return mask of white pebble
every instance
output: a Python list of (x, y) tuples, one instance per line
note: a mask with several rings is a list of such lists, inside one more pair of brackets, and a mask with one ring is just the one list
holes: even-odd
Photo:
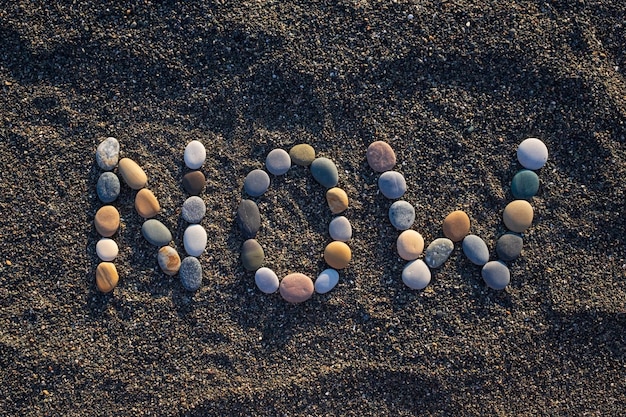
[(206, 159), (206, 150), (203, 144), (197, 140), (193, 140), (187, 144), (184, 153), (184, 160), (187, 167), (191, 169), (199, 169), (204, 163)]
[(118, 253), (118, 246), (115, 241), (109, 238), (101, 238), (96, 245), (96, 252), (98, 257), (103, 261), (109, 262), (113, 260), (117, 257)]
[(260, 267), (255, 273), (255, 282), (260, 291), (267, 294), (275, 293), (279, 287), (279, 280), (276, 274), (270, 269), (266, 267)]
[(339, 278), (339, 273), (335, 269), (329, 268), (320, 273), (315, 281), (314, 287), (316, 292), (320, 294), (324, 294), (330, 291), (338, 284)]
[(205, 229), (201, 225), (197, 224), (192, 225), (188, 226), (184, 233), (183, 240), (184, 246), (186, 251), (188, 255), (193, 256), (200, 256), (204, 251), (206, 247), (207, 241), (207, 234)]

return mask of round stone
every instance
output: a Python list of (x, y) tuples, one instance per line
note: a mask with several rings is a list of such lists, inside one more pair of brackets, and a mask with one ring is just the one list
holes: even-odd
[(496, 243), (496, 252), (500, 260), (505, 261), (513, 261), (519, 257), (523, 248), (523, 241), (522, 237), (516, 234), (510, 233), (506, 233), (499, 238)]
[(366, 154), (367, 161), (371, 169), (377, 172), (385, 172), (394, 168), (396, 161), (396, 155), (392, 148), (388, 143), (381, 141), (375, 141), (369, 145)]
[(255, 273), (255, 283), (261, 292), (268, 294), (271, 294), (277, 291), (279, 287), (279, 280), (275, 272), (270, 269), (266, 267), (260, 267)]
[(431, 268), (437, 268), (444, 264), (445, 262), (450, 256), (454, 248), (454, 243), (450, 239), (446, 238), (439, 238), (432, 241), (426, 249), (425, 254), (425, 261), (427, 265)]
[(243, 244), (241, 253), (241, 257), (242, 263), (245, 269), (249, 271), (255, 271), (260, 268), (263, 264), (264, 260), (264, 252), (262, 246), (254, 239), (247, 239)]
[(159, 213), (160, 209), (160, 205), (155, 195), (148, 188), (144, 188), (139, 190), (135, 198), (135, 208), (137, 212), (141, 217), (146, 218), (150, 218), (154, 216)]
[(290, 169), (291, 165), (291, 158), (285, 150), (281, 149), (274, 149), (267, 155), (266, 160), (266, 167), (268, 171), (274, 175), (283, 175)]
[(204, 175), (201, 171), (193, 171), (188, 173), (183, 176), (182, 183), (183, 187), (187, 193), (193, 196), (196, 196), (200, 194), (205, 190), (206, 184), (206, 179)]
[(328, 268), (321, 272), (316, 279), (314, 285), (315, 291), (320, 294), (324, 294), (330, 291), (338, 284), (339, 278), (339, 273), (334, 269)]
[(329, 233), (332, 239), (337, 241), (346, 242), (350, 240), (352, 236), (352, 228), (350, 223), (348, 219), (344, 216), (340, 216), (335, 218), (330, 222), (329, 227)]
[(503, 214), (503, 220), (506, 227), (511, 231), (521, 233), (531, 226), (534, 214), (533, 209), (529, 202), (525, 200), (514, 200), (505, 207)]
[(96, 162), (100, 168), (106, 171), (111, 171), (117, 165), (119, 156), (120, 148), (119, 143), (116, 139), (112, 137), (108, 137), (98, 145), (96, 153)]
[(167, 275), (171, 276), (176, 274), (179, 270), (181, 265), (181, 261), (180, 257), (178, 253), (173, 247), (169, 246), (164, 246), (159, 249), (158, 256), (158, 263), (163, 272)]
[(347, 193), (342, 189), (337, 187), (333, 187), (326, 192), (326, 199), (329, 207), (332, 213), (335, 214), (341, 213), (347, 209), (349, 205), (349, 201)]
[(413, 206), (409, 203), (401, 200), (393, 203), (389, 209), (389, 218), (391, 223), (396, 229), (401, 230), (405, 230), (410, 228), (413, 224), (415, 220), (415, 210)]
[(391, 199), (396, 199), (402, 197), (406, 191), (407, 187), (405, 179), (403, 175), (396, 171), (387, 171), (380, 175), (378, 181), (378, 185), (381, 192), (386, 198)]
[(147, 182), (147, 176), (141, 167), (134, 161), (128, 158), (124, 158), (119, 161), (118, 170), (123, 179), (126, 183), (131, 189), (138, 190), (146, 186)]
[(318, 183), (327, 188), (331, 188), (336, 186), (338, 182), (338, 173), (337, 168), (333, 161), (327, 158), (321, 157), (315, 159), (311, 164), (310, 170), (314, 178)]
[(206, 150), (203, 144), (197, 140), (191, 140), (187, 145), (184, 152), (184, 160), (187, 167), (191, 169), (199, 169), (204, 163), (206, 159)]
[(294, 163), (301, 166), (309, 166), (315, 159), (315, 151), (313, 147), (307, 144), (298, 144), (291, 148), (289, 152), (289, 156)]
[(98, 265), (96, 272), (96, 283), (97, 287), (101, 292), (106, 293), (110, 292), (117, 286), (119, 279), (118, 273), (114, 264), (109, 262), (103, 262)]
[(171, 233), (167, 227), (162, 223), (155, 219), (147, 219), (143, 224), (141, 230), (144, 237), (149, 243), (155, 246), (159, 247), (167, 245), (172, 239)]
[(185, 200), (182, 206), (181, 217), (187, 222), (191, 224), (197, 224), (201, 222), (204, 217), (206, 213), (206, 206), (202, 198), (195, 196), (191, 196)]
[(409, 229), (402, 232), (398, 237), (396, 243), (398, 254), (402, 259), (410, 261), (417, 259), (422, 254), (424, 247), (424, 240), (421, 234), (414, 230)]
[(244, 189), (246, 193), (253, 197), (260, 196), (265, 193), (268, 188), (270, 184), (270, 179), (268, 174), (263, 170), (259, 169), (255, 169), (248, 173), (244, 181)]
[(327, 245), (324, 251), (324, 258), (327, 264), (333, 268), (338, 269), (342, 269), (348, 266), (351, 259), (351, 251), (349, 247), (346, 243), (338, 241), (333, 241)]
[(454, 242), (458, 242), (462, 240), (469, 233), (470, 229), (470, 220), (467, 214), (460, 210), (458, 210), (451, 213), (444, 219), (443, 224), (443, 229), (444, 235)]
[(424, 288), (430, 283), (431, 279), (431, 273), (427, 265), (423, 261), (418, 259), (408, 263), (404, 268), (402, 272), (402, 280), (405, 285), (412, 289), (419, 290)]
[(97, 231), (101, 236), (106, 237), (110, 237), (116, 233), (120, 225), (120, 216), (118, 211), (115, 207), (110, 205), (107, 205), (100, 208), (96, 213), (94, 220), (94, 224)]
[(120, 193), (120, 182), (118, 176), (111, 172), (103, 172), (100, 176), (97, 182), (96, 189), (99, 199), (104, 203), (109, 203), (115, 201), (118, 197)]
[(462, 248), (464, 253), (471, 262), (477, 265), (483, 265), (488, 262), (489, 258), (489, 251), (487, 246), (483, 239), (478, 236), (470, 234), (464, 237), (462, 244)]
[(181, 263), (179, 271), (179, 275), (181, 283), (186, 290), (191, 291), (195, 291), (201, 287), (203, 274), (202, 269), (200, 261), (194, 257), (190, 256), (183, 259)]
[(99, 258), (103, 261), (111, 261), (115, 259), (118, 255), (119, 251), (117, 243), (113, 240), (108, 238), (101, 238), (96, 245), (96, 253)]
[(237, 221), (241, 230), (242, 234), (245, 238), (254, 238), (260, 228), (261, 222), (261, 218), (257, 204), (253, 200), (242, 199), (237, 210)]
[(198, 224), (192, 224), (186, 228), (183, 237), (183, 241), (186, 253), (191, 256), (200, 256), (204, 251), (206, 247), (208, 238), (206, 230), (202, 226)]
[(503, 262), (499, 261), (490, 261), (485, 264), (482, 270), (481, 275), (487, 286), (493, 289), (497, 290), (501, 290), (505, 288), (510, 282), (510, 272), (507, 266)]
[(539, 185), (539, 178), (534, 171), (524, 169), (517, 172), (513, 178), (511, 184), (511, 192), (516, 199), (529, 199), (538, 193)]
[(287, 302), (294, 303), (298, 303), (306, 301), (313, 295), (314, 289), (314, 285), (310, 277), (300, 273), (293, 273), (284, 277), (280, 283), (280, 294)]
[(536, 170), (542, 168), (548, 160), (548, 150), (545, 144), (540, 139), (534, 138), (528, 138), (521, 142), (517, 150), (517, 156), (518, 160), (523, 167), (532, 170)]

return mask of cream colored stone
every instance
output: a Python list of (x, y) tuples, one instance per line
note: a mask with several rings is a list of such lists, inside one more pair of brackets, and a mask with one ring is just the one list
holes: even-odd
[(147, 182), (147, 175), (139, 165), (134, 161), (128, 158), (124, 158), (119, 161), (118, 166), (118, 171), (126, 183), (131, 189), (138, 190), (146, 186)]
[(349, 205), (349, 201), (347, 193), (343, 189), (335, 187), (328, 190), (326, 194), (326, 199), (330, 209), (333, 214), (337, 214), (342, 212), (346, 210)]
[(424, 247), (424, 240), (421, 234), (414, 230), (410, 229), (404, 231), (398, 236), (396, 244), (398, 253), (402, 259), (410, 261), (417, 259), (422, 254)]

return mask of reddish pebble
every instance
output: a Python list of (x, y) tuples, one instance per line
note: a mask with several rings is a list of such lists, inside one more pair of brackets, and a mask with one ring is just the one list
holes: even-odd
[(381, 141), (375, 141), (369, 145), (366, 155), (369, 166), (376, 172), (384, 172), (390, 170), (395, 166), (396, 160), (395, 152), (388, 143)]
[(314, 285), (312, 279), (305, 275), (300, 273), (293, 273), (284, 277), (280, 284), (280, 294), (285, 300), (291, 303), (299, 303), (308, 300), (312, 295), (314, 291)]

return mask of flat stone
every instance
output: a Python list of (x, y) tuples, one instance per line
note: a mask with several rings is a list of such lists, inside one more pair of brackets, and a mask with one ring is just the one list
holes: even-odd
[(179, 275), (181, 283), (186, 290), (191, 291), (195, 291), (201, 287), (203, 274), (202, 268), (201, 264), (197, 258), (190, 256), (183, 259), (181, 263), (179, 271)]
[(147, 182), (147, 176), (141, 167), (134, 161), (128, 158), (124, 158), (119, 161), (118, 168), (118, 172), (122, 177), (125, 182), (131, 189), (138, 190), (146, 186)]
[(427, 265), (431, 268), (437, 268), (444, 264), (450, 256), (454, 249), (454, 243), (450, 239), (446, 238), (437, 238), (429, 244), (425, 252), (425, 261)]
[(533, 224), (532, 223), (534, 214), (533, 209), (529, 202), (525, 200), (514, 200), (505, 207), (503, 214), (503, 220), (506, 227), (511, 231), (521, 233)]
[(396, 163), (396, 155), (392, 148), (388, 143), (381, 141), (375, 141), (369, 145), (366, 154), (367, 161), (371, 169), (377, 172), (384, 172), (393, 169)]
[(206, 247), (208, 238), (206, 230), (202, 226), (198, 224), (193, 224), (188, 226), (185, 230), (183, 237), (183, 241), (186, 253), (191, 256), (200, 256), (204, 251)]
[(306, 301), (313, 295), (314, 289), (313, 281), (306, 275), (299, 273), (293, 273), (284, 277), (280, 283), (280, 294), (287, 302), (294, 303), (298, 303)]
[(501, 290), (505, 288), (510, 282), (510, 272), (507, 266), (503, 262), (499, 261), (490, 261), (485, 264), (481, 272), (482, 277), (488, 287), (497, 290)]
[(341, 213), (347, 209), (349, 205), (349, 201), (347, 193), (342, 189), (337, 187), (333, 187), (326, 192), (326, 199), (329, 207), (332, 213), (335, 214)]
[(523, 238), (516, 234), (510, 233), (506, 233), (499, 237), (496, 243), (496, 252), (500, 260), (505, 261), (512, 261), (518, 258), (522, 252), (523, 246)]
[(422, 260), (418, 259), (408, 263), (404, 268), (402, 272), (402, 282), (411, 289), (418, 290), (425, 288), (431, 282), (431, 273), (429, 268)]
[(158, 256), (158, 263), (162, 271), (167, 275), (172, 276), (176, 274), (179, 270), (181, 265), (181, 260), (177, 250), (170, 246), (164, 246), (159, 249)]
[(243, 265), (246, 270), (251, 271), (255, 271), (263, 265), (264, 261), (264, 252), (262, 246), (254, 239), (247, 239), (243, 244), (241, 254), (241, 260)]
[(120, 193), (120, 182), (118, 176), (111, 172), (103, 172), (100, 176), (97, 182), (96, 189), (99, 199), (104, 203), (110, 203), (116, 200)]
[(515, 199), (529, 199), (537, 194), (539, 187), (539, 178), (535, 172), (530, 170), (525, 169), (517, 172), (513, 178), (511, 184), (511, 191)]
[(331, 188), (336, 186), (338, 182), (338, 173), (337, 168), (334, 162), (327, 158), (321, 157), (315, 159), (311, 164), (310, 170), (314, 178), (318, 183), (327, 188)]
[(96, 283), (97, 287), (101, 292), (106, 293), (110, 292), (117, 286), (119, 279), (118, 273), (114, 264), (109, 262), (103, 262), (98, 265), (96, 272)]
[(202, 198), (195, 196), (191, 196), (186, 199), (182, 206), (181, 217), (187, 222), (191, 224), (199, 224), (205, 216), (206, 212), (206, 206)]
[(339, 273), (334, 269), (328, 268), (321, 272), (316, 279), (314, 285), (315, 292), (322, 294), (328, 293), (330, 291), (338, 284), (339, 278)]
[(255, 283), (260, 291), (267, 294), (271, 294), (276, 292), (279, 287), (279, 280), (275, 272), (270, 269), (266, 267), (260, 267), (255, 273)]
[(99, 258), (103, 261), (111, 261), (115, 259), (119, 253), (119, 249), (117, 244), (114, 240), (107, 238), (101, 238), (96, 245), (96, 253)]
[(255, 237), (261, 225), (261, 218), (257, 204), (253, 200), (242, 199), (237, 210), (237, 221), (243, 236), (246, 239)]
[(351, 225), (349, 221), (346, 217), (342, 216), (338, 216), (331, 221), (329, 225), (329, 234), (333, 240), (345, 242), (349, 241), (352, 237), (352, 229)]
[(206, 150), (204, 146), (200, 141), (196, 140), (191, 140), (187, 145), (184, 152), (184, 161), (187, 167), (191, 169), (199, 169), (204, 163), (206, 159)]
[(118, 162), (119, 155), (120, 149), (119, 143), (116, 138), (108, 137), (98, 145), (96, 153), (96, 162), (100, 168), (106, 171), (110, 171), (114, 169)]
[(548, 160), (548, 150), (545, 144), (539, 138), (528, 138), (521, 142), (517, 150), (517, 156), (518, 160), (523, 167), (532, 170), (536, 170), (542, 168)]
[(396, 199), (402, 197), (406, 191), (407, 187), (405, 179), (403, 175), (396, 171), (387, 171), (380, 175), (378, 181), (378, 185), (381, 192), (386, 198), (391, 199)]
[(205, 190), (206, 186), (206, 179), (204, 174), (200, 171), (191, 171), (183, 176), (182, 183), (184, 189), (189, 195), (196, 196), (200, 194)]
[(338, 241), (333, 241), (327, 245), (324, 251), (324, 258), (326, 263), (330, 266), (335, 269), (342, 269), (348, 266), (351, 259), (351, 252), (350, 248), (346, 243)]
[(141, 217), (146, 218), (150, 218), (155, 216), (159, 213), (160, 209), (160, 205), (155, 195), (148, 188), (144, 188), (139, 190), (135, 197), (135, 208), (137, 212)]
[(398, 237), (396, 242), (397, 252), (402, 259), (410, 261), (417, 259), (422, 254), (424, 247), (424, 240), (421, 234), (414, 230), (409, 229), (402, 232)]
[(413, 206), (409, 203), (401, 200), (393, 203), (389, 209), (389, 219), (391, 223), (396, 229), (401, 230), (405, 230), (410, 228), (413, 224), (415, 220), (415, 210)]
[(143, 224), (141, 230), (144, 237), (149, 243), (155, 246), (159, 247), (163, 246), (168, 245), (172, 238), (171, 232), (169, 230), (164, 224), (159, 221), (155, 219), (147, 219)]
[(244, 189), (246, 193), (253, 197), (260, 196), (266, 192), (270, 184), (270, 179), (268, 174), (263, 170), (259, 169), (255, 169), (248, 173), (244, 181)]
[(290, 169), (291, 165), (291, 158), (288, 152), (282, 149), (274, 149), (267, 155), (266, 160), (266, 167), (268, 171), (274, 175), (283, 175)]
[(307, 144), (298, 144), (291, 148), (289, 152), (289, 156), (294, 163), (301, 166), (309, 166), (314, 161), (316, 156), (315, 151), (313, 147)]
[(443, 222), (443, 231), (445, 236), (454, 242), (458, 242), (462, 240), (469, 233), (470, 229), (470, 220), (467, 214), (461, 210), (457, 210), (449, 214), (446, 217)]
[(462, 245), (463, 252), (472, 263), (478, 265), (483, 265), (489, 261), (489, 250), (486, 244), (483, 239), (476, 235), (471, 234), (466, 236), (463, 240)]
[(107, 205), (100, 208), (96, 213), (94, 220), (94, 224), (97, 231), (101, 236), (106, 237), (110, 237), (116, 233), (120, 225), (120, 216), (118, 211), (115, 207), (110, 205)]

